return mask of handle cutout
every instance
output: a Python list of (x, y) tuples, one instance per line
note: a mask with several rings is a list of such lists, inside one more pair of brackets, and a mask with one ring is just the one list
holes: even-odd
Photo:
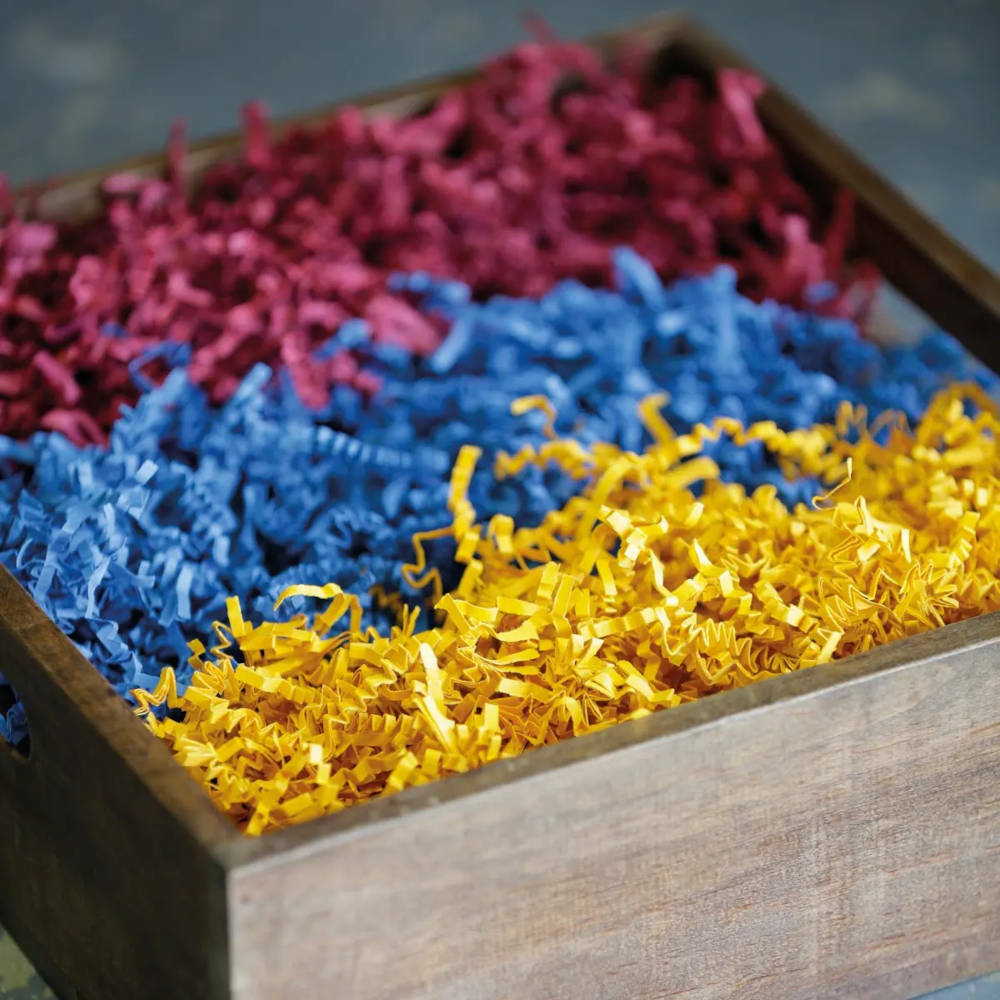
[(31, 750), (30, 727), (24, 704), (8, 679), (0, 671), (0, 747), (6, 747), (16, 758), (29, 759)]

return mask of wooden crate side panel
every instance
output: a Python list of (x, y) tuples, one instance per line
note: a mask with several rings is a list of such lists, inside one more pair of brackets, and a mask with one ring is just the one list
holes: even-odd
[(979, 648), (875, 675), (526, 778), (269, 858), (234, 873), (231, 882), (233, 992), (239, 1000), (323, 996), (317, 984), (336, 984), (350, 997), (408, 996), (482, 1000), (510, 997), (750, 997), (911, 996), (1000, 966), (1000, 643), (993, 639)]
[[(158, 742), (132, 718), (125, 704), (0, 568), (0, 669), (12, 680), (26, 706), (31, 732), (31, 755), (25, 762), (0, 742), (0, 919), (62, 995), (98, 1000), (155, 996), (213, 999), (227, 995), (225, 870), (186, 825), (208, 838), (229, 828), (207, 799)], [(188, 816), (187, 824), (176, 820), (173, 809)], [(103, 738), (101, 727), (116, 738)]]

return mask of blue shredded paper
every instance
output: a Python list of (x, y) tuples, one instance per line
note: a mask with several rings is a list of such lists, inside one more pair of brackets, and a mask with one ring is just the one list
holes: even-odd
[[(474, 441), (485, 453), (469, 496), (481, 517), (502, 511), (522, 523), (535, 523), (579, 489), (579, 483), (553, 470), (528, 469), (514, 480), (497, 482), (486, 472), (495, 453), (542, 441), (543, 414), (510, 415), (512, 399), (544, 393), (558, 410), (557, 431), (588, 441), (609, 440), (634, 450), (646, 442), (636, 403), (653, 391), (670, 393), (663, 414), (679, 432), (723, 414), (745, 421), (772, 420), (787, 429), (832, 420), (842, 399), (918, 419), (934, 393), (954, 381), (975, 381), (996, 396), (999, 380), (945, 333), (932, 333), (915, 346), (884, 349), (862, 339), (850, 321), (802, 313), (771, 302), (759, 304), (738, 295), (731, 269), (664, 287), (648, 264), (629, 249), (616, 253), (617, 291), (596, 290), (568, 280), (538, 300), (500, 298), (473, 304), (465, 285), (418, 274), (394, 278), (394, 285), (449, 322), (448, 337), (429, 359), (371, 342), (361, 321), (346, 323), (331, 340), (329, 350), (350, 349), (383, 383), (374, 399), (339, 385), (324, 412), (311, 412), (298, 401), (287, 375), (258, 365), (227, 404), (215, 408), (179, 367), (158, 388), (145, 383), (140, 361), (134, 375), (148, 391), (114, 425), (108, 448), (76, 447), (58, 433), (38, 433), (25, 443), (0, 437), (0, 559), (118, 691), (154, 686), (163, 665), (178, 666), (180, 683), (187, 681), (187, 640), (208, 635), (232, 593), (257, 617), (270, 612), (278, 592), (291, 583), (333, 581), (362, 596), (369, 621), (386, 628), (392, 617), (369, 596), (374, 585), (412, 601), (424, 599), (402, 579), (401, 566), (412, 558), (412, 534), (447, 524), (447, 480), (459, 446)], [(785, 480), (763, 449), (722, 442), (709, 449), (726, 479), (749, 486), (773, 482), (786, 502), (806, 501), (818, 490), (816, 482)], [(24, 733), (24, 716), (17, 705), (0, 718), (0, 735), (13, 743)], [(449, 542), (430, 548), (447, 584), (454, 581)], [(184, 358), (165, 348), (157, 357), (180, 364)]]

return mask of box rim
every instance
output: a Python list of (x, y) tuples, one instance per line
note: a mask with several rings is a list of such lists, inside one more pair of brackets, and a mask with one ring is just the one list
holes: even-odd
[[(30, 652), (33, 664), (42, 666), (27, 678), (8, 658), (1, 666), (24, 701), (32, 743), (28, 758), (17, 756), (0, 741), (0, 763), (41, 781), (38, 770), (58, 765), (59, 754), (72, 753), (74, 748), (61, 746), (50, 730), (58, 729), (58, 720), (49, 719), (45, 712), (33, 708), (34, 697), (45, 698), (40, 688), (57, 686), (69, 700), (77, 715), (105, 743), (110, 744), (123, 766), (136, 776), (148, 793), (164, 807), (191, 838), (218, 860), (215, 849), (225, 841), (244, 837), (170, 753), (169, 748), (138, 719), (129, 705), (76, 647), (7, 568), (0, 563), (0, 640), (6, 634)], [(49, 661), (37, 649), (53, 642), (60, 651), (58, 662)], [(100, 706), (98, 718), (79, 707), (81, 702)]]
[[(853, 149), (734, 48), (690, 17), (675, 32), (672, 43), (679, 48), (689, 47), (716, 69), (727, 66), (746, 69), (764, 81), (766, 89), (757, 102), (758, 111), (767, 131), (777, 137), (787, 155), (789, 143), (795, 145), (797, 153), (806, 150), (822, 155), (824, 169), (839, 188), (850, 191), (864, 207), (886, 221), (896, 231), (918, 245), (923, 254), (977, 301), (994, 333), (1000, 334), (1000, 276), (963, 246)], [(920, 303), (912, 291), (903, 288), (882, 261), (877, 261), (883, 278), (912, 302)], [(928, 312), (944, 329), (951, 322)], [(965, 341), (962, 335), (949, 329), (950, 333)], [(991, 364), (1000, 372), (998, 361)]]
[(649, 742), (673, 740), (750, 714), (796, 706), (831, 689), (870, 683), (888, 675), (922, 668), (928, 663), (996, 643), (1000, 638), (1000, 609), (890, 642), (868, 651), (727, 690), (597, 731), (528, 750), (512, 758), (489, 762), (476, 769), (351, 806), (339, 812), (251, 837), (242, 835), (227, 842), (219, 853), (229, 871), (255, 869), (365, 834), (376, 825), (399, 822), (440, 805), (457, 803), (503, 786), (630, 749)]

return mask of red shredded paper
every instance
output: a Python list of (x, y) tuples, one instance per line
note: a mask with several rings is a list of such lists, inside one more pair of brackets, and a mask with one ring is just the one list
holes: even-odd
[[(77, 443), (103, 440), (120, 407), (138, 396), (127, 364), (166, 339), (191, 346), (190, 373), (218, 402), (227, 398), (254, 362), (287, 366), (305, 402), (322, 406), (331, 384), (346, 382), (368, 392), (376, 387), (347, 350), (317, 360), (311, 353), (349, 316), (366, 318), (375, 338), (421, 353), (432, 351), (443, 331), (402, 297), (385, 289), (389, 272), (421, 270), (466, 281), (477, 295), (536, 295), (567, 275), (594, 284), (609, 282), (612, 248), (626, 243), (648, 258), (665, 280), (727, 261), (737, 269), (743, 292), (802, 305), (807, 286), (834, 283), (825, 311), (856, 312), (859, 298), (843, 256), (850, 235), (851, 205), (843, 197), (824, 232), (818, 232), (818, 214), (763, 131), (753, 107), (763, 85), (744, 71), (723, 71), (714, 94), (694, 79), (679, 76), (662, 86), (651, 79), (646, 58), (636, 51), (611, 70), (580, 45), (523, 45), (488, 65), (480, 79), (446, 94), (426, 114), (366, 121), (357, 109), (345, 108), (314, 130), (297, 129), (272, 143), (259, 105), (245, 111), (246, 152), (241, 161), (214, 167), (191, 197), (182, 190), (183, 131), (175, 127), (170, 140), (170, 167), (164, 180), (115, 175), (104, 183), (104, 211), (89, 224), (54, 224), (16, 219), (4, 188), (0, 237), (0, 432), (22, 438), (40, 427), (60, 430)], [(162, 362), (151, 362), (145, 374), (162, 375)]]

